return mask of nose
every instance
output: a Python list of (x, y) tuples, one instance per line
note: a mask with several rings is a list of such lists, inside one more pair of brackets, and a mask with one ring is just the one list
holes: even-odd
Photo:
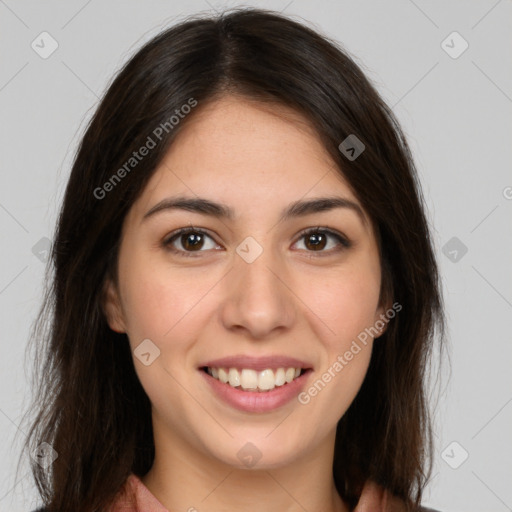
[(297, 316), (297, 299), (293, 291), (293, 285), (290, 274), (286, 270), (286, 265), (270, 250), (265, 249), (256, 259), (250, 263), (236, 253), (234, 266), (226, 280), (225, 295), (221, 310), (221, 320), (225, 328), (232, 331), (246, 331), (246, 337), (253, 339), (262, 339), (271, 336), (280, 331), (284, 332), (292, 326)]

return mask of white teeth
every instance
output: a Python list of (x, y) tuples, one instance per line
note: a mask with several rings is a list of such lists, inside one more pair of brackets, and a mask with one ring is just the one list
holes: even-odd
[(258, 372), (252, 369), (222, 368), (213, 368), (208, 367), (206, 372), (214, 378), (230, 385), (236, 388), (240, 388), (245, 391), (262, 392), (271, 390), (291, 382), (301, 374), (301, 368), (279, 368), (275, 370), (268, 369)]
[(258, 388), (261, 390), (272, 390), (275, 386), (275, 380), (274, 373), (270, 368), (259, 373), (258, 380)]
[(241, 386), (244, 390), (253, 389), (258, 389), (258, 376), (257, 372), (251, 369), (243, 369), (241, 373), (240, 380)]
[(278, 386), (282, 386), (286, 381), (285, 374), (285, 370), (282, 368), (278, 368), (275, 374), (275, 385)]
[(226, 383), (227, 383), (229, 379), (228, 374), (225, 369), (221, 368), (219, 368), (218, 371), (218, 378), (221, 382)]
[(241, 386), (240, 385), (240, 374), (237, 369), (231, 368), (230, 368), (228, 373), (229, 377), (229, 384), (233, 387)]
[(285, 373), (285, 379), (287, 383), (291, 382), (294, 379), (295, 375), (295, 369), (293, 368), (288, 368)]

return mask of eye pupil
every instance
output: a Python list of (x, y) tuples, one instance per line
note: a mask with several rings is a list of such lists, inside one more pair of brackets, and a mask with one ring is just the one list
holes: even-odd
[(321, 249), (325, 247), (326, 242), (326, 238), (325, 234), (321, 233), (312, 233), (306, 237), (306, 245), (309, 249), (309, 243), (312, 239), (312, 246), (314, 250)]
[[(202, 234), (196, 233), (189, 233), (182, 235), (182, 244), (185, 249), (196, 249), (201, 246), (203, 241), (202, 238)], [(183, 243), (183, 240), (185, 240), (185, 243)]]

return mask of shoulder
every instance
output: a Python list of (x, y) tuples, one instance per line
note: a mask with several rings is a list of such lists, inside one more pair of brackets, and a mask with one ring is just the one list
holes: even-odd
[[(389, 492), (389, 491), (374, 481), (368, 480), (363, 487), (359, 500), (353, 512), (405, 512), (409, 509), (405, 501)], [(441, 512), (441, 511), (426, 507), (420, 506), (417, 512)]]
[[(137, 486), (138, 479), (132, 474), (130, 474), (115, 496), (113, 504), (108, 508), (109, 512), (136, 512), (138, 509), (134, 500), (134, 490)], [(49, 512), (46, 507), (42, 506), (31, 512)]]

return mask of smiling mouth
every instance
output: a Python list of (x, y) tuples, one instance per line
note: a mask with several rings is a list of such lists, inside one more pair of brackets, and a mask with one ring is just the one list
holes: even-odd
[(260, 371), (244, 368), (231, 368), (203, 367), (200, 369), (215, 379), (232, 387), (244, 391), (264, 393), (286, 385), (298, 378), (309, 370), (298, 367), (284, 367), (273, 369), (267, 369)]

